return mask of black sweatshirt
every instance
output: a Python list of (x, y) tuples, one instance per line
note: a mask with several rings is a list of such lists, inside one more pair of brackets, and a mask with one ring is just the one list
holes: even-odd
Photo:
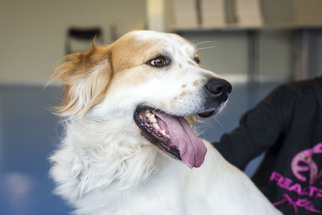
[(295, 82), (281, 86), (276, 89), (255, 107), (243, 115), (240, 121), (240, 125), (229, 134), (224, 134), (219, 142), (213, 144), (225, 158), (234, 165), (243, 170), (251, 159), (264, 152), (266, 152), (264, 159), (252, 179), (257, 186), (268, 198), (275, 206), (285, 214), (297, 214), (301, 215), (312, 214), (322, 214), (322, 76), (311, 80)]

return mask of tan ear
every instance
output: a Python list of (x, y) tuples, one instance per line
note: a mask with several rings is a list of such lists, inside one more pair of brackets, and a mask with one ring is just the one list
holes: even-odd
[(60, 78), (64, 85), (64, 94), (61, 106), (54, 108), (57, 110), (59, 115), (70, 117), (83, 116), (92, 108), (103, 100), (106, 94), (112, 75), (112, 68), (110, 62), (110, 47), (98, 47), (94, 44), (88, 52), (71, 54), (66, 56), (62, 59), (60, 65), (55, 70), (51, 82)]

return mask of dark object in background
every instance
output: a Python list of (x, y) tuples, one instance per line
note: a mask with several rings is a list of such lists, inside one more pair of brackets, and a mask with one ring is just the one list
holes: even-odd
[(70, 54), (76, 51), (83, 51), (81, 50), (75, 49), (74, 50), (72, 41), (75, 40), (76, 40), (79, 42), (84, 43), (84, 46), (90, 44), (92, 44), (94, 40), (97, 41), (102, 42), (102, 32), (101, 28), (97, 27), (89, 28), (80, 28), (72, 27), (67, 30), (67, 36), (65, 44), (65, 50), (66, 54)]

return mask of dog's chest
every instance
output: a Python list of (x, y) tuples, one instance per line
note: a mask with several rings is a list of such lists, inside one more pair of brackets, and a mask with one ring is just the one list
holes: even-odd
[(184, 176), (185, 178), (183, 170), (172, 168), (166, 168), (166, 171), (158, 173), (157, 175), (149, 180), (145, 183), (137, 187), (130, 190), (123, 191), (120, 197), (113, 199), (115, 207), (113, 213), (101, 213), (104, 214), (120, 214), (143, 215), (148, 215), (152, 214), (159, 215), (180, 215), (186, 214), (186, 198), (187, 194), (185, 189)]

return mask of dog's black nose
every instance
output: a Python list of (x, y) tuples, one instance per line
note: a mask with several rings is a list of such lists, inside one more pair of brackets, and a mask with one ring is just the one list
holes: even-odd
[(210, 79), (206, 85), (205, 86), (207, 91), (213, 96), (220, 102), (223, 102), (227, 100), (228, 98), (228, 94), (231, 93), (232, 89), (232, 87), (230, 83), (225, 80), (217, 78), (213, 78), (215, 79)]

